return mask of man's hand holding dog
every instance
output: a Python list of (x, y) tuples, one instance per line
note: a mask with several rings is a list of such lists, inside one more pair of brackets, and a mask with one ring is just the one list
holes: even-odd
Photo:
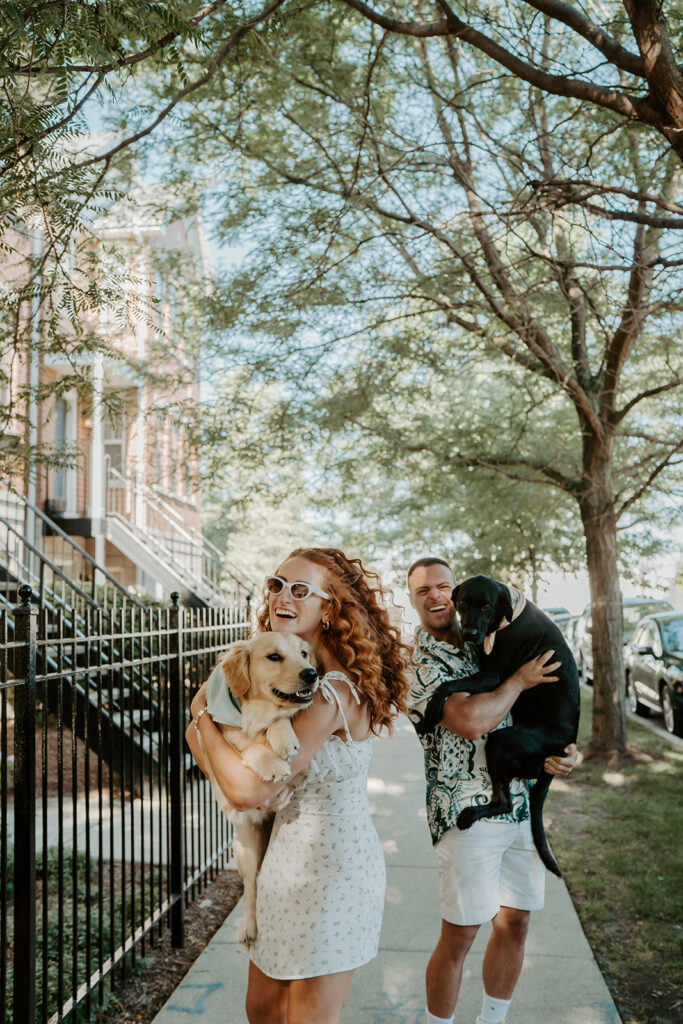
[(544, 766), (544, 770), (551, 775), (569, 775), (579, 758), (579, 752), (576, 744), (573, 743), (564, 748), (564, 757), (560, 756), (552, 756), (545, 759)]
[(445, 702), (440, 724), (466, 739), (477, 740), (497, 726), (504, 718), (522, 692), (542, 683), (556, 681), (558, 677), (553, 674), (561, 663), (555, 661), (548, 663), (555, 651), (550, 650), (526, 663), (494, 690), (480, 693), (459, 692), (451, 695)]
[(519, 685), (520, 692), (530, 689), (542, 683), (558, 681), (558, 676), (550, 674), (562, 666), (558, 660), (548, 664), (555, 652), (550, 650), (524, 664), (509, 678)]

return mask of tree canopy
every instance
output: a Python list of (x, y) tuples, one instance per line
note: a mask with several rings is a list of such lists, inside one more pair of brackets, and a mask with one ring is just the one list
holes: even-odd
[[(517, 482), (523, 513), (549, 505), (544, 521), (581, 526), (604, 651), (596, 660), (597, 706), (605, 709), (621, 684), (621, 608), (617, 568), (617, 531), (667, 507), (683, 444), (677, 424), (681, 331), (680, 161), (663, 136), (657, 147), (639, 125), (617, 129), (612, 112), (594, 109), (588, 119), (570, 98), (545, 94), (450, 38), (406, 38), (350, 16), (330, 20), (318, 5), (242, 49), (239, 80), (223, 79), (199, 97), (169, 146), (174, 164), (193, 174), (211, 198), (224, 239), (239, 239), (247, 251), (239, 269), (214, 298), (214, 334), (229, 341), (221, 357), (251, 367), (254, 379), (279, 385), (271, 404), (273, 431), (289, 425), (300, 444), (314, 439), (336, 494), (353, 498), (353, 516), (400, 524), (424, 494), (424, 513), (450, 506), (449, 534), (462, 529), (464, 508), (474, 510), (467, 523), (475, 537), (488, 492), (490, 533), (507, 537), (514, 528), (513, 502), (500, 517), (490, 504), (506, 482)], [(550, 62), (565, 53), (545, 22), (538, 26), (537, 43)], [(623, 743), (623, 721), (605, 742)], [(519, 552), (529, 542), (520, 529)]]
[[(276, 0), (269, 5), (20, 3), (0, 8), (7, 111), (4, 116), (4, 243), (25, 261), (22, 283), (5, 296), (4, 318), (15, 347), (30, 345), (26, 302), (51, 301), (68, 278), (50, 282), (44, 270), (65, 267), (69, 244), (131, 172), (129, 153), (142, 174), (173, 180), (191, 208), (200, 202), (220, 244), (241, 248), (245, 258), (202, 301), (205, 357), (234, 370), (210, 432), (247, 396), (268, 394), (268, 401), (228, 434), (230, 448), (270, 465), (276, 481), (302, 450), (301, 487), (327, 491), (340, 529), (360, 531), (371, 522), (378, 543), (394, 543), (405, 522), (455, 538), (464, 533), (483, 561), (497, 550), (512, 567), (535, 536), (561, 559), (584, 543), (596, 626), (596, 750), (623, 750), (621, 618), (617, 565), (618, 529), (642, 533), (654, 509), (665, 524), (680, 478), (681, 227), (680, 15), (670, 4), (607, 2), (599, 10), (553, 1), (381, 6), (340, 0), (304, 5)], [(85, 152), (69, 138), (88, 127), (96, 96), (106, 97), (97, 144)], [(12, 241), (38, 219), (49, 244), (39, 256)], [(102, 301), (90, 279), (70, 302), (81, 324), (85, 307)]]

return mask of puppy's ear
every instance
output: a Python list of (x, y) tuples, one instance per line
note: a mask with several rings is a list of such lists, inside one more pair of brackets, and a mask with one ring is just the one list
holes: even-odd
[(512, 622), (513, 609), (508, 588), (502, 584), (499, 584), (499, 595), (497, 605), (497, 610), (500, 614), (501, 618), (506, 618), (508, 622)]
[(248, 643), (244, 642), (236, 642), (231, 647), (228, 653), (223, 660), (221, 665), (229, 688), (234, 697), (239, 698), (247, 693), (251, 684), (249, 673), (250, 651)]
[(451, 595), (451, 599), (453, 604), (455, 605), (457, 601), (458, 594), (460, 590), (462, 584), (457, 584), (454, 588)]

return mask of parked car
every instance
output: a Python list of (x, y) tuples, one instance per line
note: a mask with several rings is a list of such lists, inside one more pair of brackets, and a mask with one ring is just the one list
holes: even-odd
[(565, 628), (563, 631), (568, 645), (575, 658), (577, 653), (576, 640), (577, 627), (581, 616), (575, 615), (570, 616)]
[(638, 623), (633, 636), (625, 651), (627, 706), (635, 713), (646, 716), (653, 710), (663, 713), (665, 726), (670, 733), (683, 737), (683, 612), (672, 612), (647, 616)]
[[(576, 627), (574, 653), (580, 677), (585, 682), (592, 682), (593, 673), (592, 624), (591, 603), (588, 603), (579, 617)], [(669, 601), (643, 598), (627, 598), (622, 600), (623, 618), (623, 643), (627, 644), (632, 639), (636, 625), (643, 616), (660, 612), (673, 611), (673, 607)]]
[(557, 607), (548, 607), (540, 609), (554, 621), (565, 636), (566, 634), (567, 627), (572, 616), (567, 608), (561, 606)]

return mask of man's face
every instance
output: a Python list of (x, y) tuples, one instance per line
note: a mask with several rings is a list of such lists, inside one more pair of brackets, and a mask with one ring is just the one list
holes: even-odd
[(430, 631), (434, 630), (439, 632), (447, 630), (454, 624), (456, 615), (451, 596), (455, 583), (454, 577), (450, 569), (440, 564), (419, 567), (411, 574), (409, 582), (410, 600), (419, 617), (422, 627)]

